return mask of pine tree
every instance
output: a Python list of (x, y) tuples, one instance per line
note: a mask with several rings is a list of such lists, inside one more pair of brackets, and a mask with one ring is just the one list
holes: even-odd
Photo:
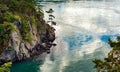
[(103, 60), (96, 59), (92, 61), (95, 63), (95, 68), (97, 68), (97, 72), (120, 72), (120, 36), (118, 36), (117, 39), (117, 41), (112, 41), (110, 38), (108, 43), (110, 44), (109, 45), (113, 48), (108, 54), (108, 57)]
[(54, 25), (56, 25), (56, 22), (52, 20), (56, 17), (52, 14), (54, 11), (51, 7), (48, 11), (45, 12), (49, 14), (49, 19), (48, 24), (49, 22), (51, 26)]

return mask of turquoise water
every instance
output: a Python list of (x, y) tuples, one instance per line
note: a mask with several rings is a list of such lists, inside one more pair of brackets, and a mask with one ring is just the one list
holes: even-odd
[[(92, 61), (93, 60), (96, 58), (102, 59), (107, 56), (107, 54), (111, 49), (107, 42), (108, 42), (109, 37), (110, 38), (114, 40), (116, 36), (120, 35), (120, 15), (119, 2), (113, 1), (113, 2), (105, 0), (99, 1), (92, 0), (90, 1), (83, 0), (79, 1), (74, 1), (68, 0), (68, 2), (61, 2), (57, 3), (49, 2), (48, 3), (46, 2), (40, 3), (44, 6), (42, 8), (44, 12), (50, 8), (53, 8), (55, 12), (54, 15), (56, 17), (55, 21), (57, 22), (57, 25), (53, 27), (57, 28), (56, 29), (56, 34), (57, 40), (56, 38), (55, 43), (57, 43), (57, 46), (52, 48), (51, 50), (51, 54), (46, 55), (45, 58), (46, 59), (41, 60), (39, 56), (38, 57), (33, 59), (34, 60), (29, 60), (17, 63), (14, 63), (11, 69), (11, 72), (95, 72), (96, 70)], [(45, 12), (45, 20), (48, 20), (48, 16)]]
[(18, 62), (20, 63), (15, 63), (12, 65), (11, 72), (38, 72), (39, 68), (39, 66), (43, 64), (43, 61), (41, 60), (36, 60), (38, 61), (34, 60), (26, 60), (28, 61)]

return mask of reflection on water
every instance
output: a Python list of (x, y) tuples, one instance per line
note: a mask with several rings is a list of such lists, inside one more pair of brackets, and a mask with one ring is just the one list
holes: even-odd
[[(47, 55), (43, 63), (38, 63), (36, 62), (38, 61), (32, 62), (34, 67), (34, 63), (36, 63), (35, 68), (37, 70), (33, 70), (31, 69), (24, 71), (20, 71), (23, 72), (29, 71), (34, 72), (95, 72), (94, 65), (92, 62), (93, 59), (98, 58), (103, 59), (107, 54), (110, 49), (109, 45), (107, 43), (108, 39), (116, 36), (119, 35), (120, 31), (120, 11), (119, 4), (117, 1), (103, 0), (95, 1), (97, 0), (85, 0), (73, 1), (69, 0), (68, 2), (55, 3), (51, 2), (43, 2), (40, 4), (44, 6), (41, 8), (45, 11), (46, 11), (50, 8), (53, 8), (55, 12), (54, 13), (53, 15), (57, 18), (55, 20), (57, 23), (57, 25), (53, 27), (57, 28), (56, 29), (56, 34), (57, 40), (56, 38), (55, 43), (57, 43), (57, 46), (52, 48), (51, 50), (52, 52), (51, 54)], [(49, 19), (48, 18), (47, 14), (45, 12), (45, 20)], [(21, 65), (17, 64), (19, 65), (15, 67), (19, 67)], [(24, 62), (21, 66), (23, 65), (24, 67)], [(40, 62), (42, 61), (37, 60)], [(45, 1), (47, 0), (43, 0)]]
[[(87, 1), (83, 0), (85, 1), (77, 1), (75, 2), (71, 1), (64, 3), (55, 4), (51, 3), (52, 4), (48, 3), (48, 7), (46, 4), (43, 8), (43, 10), (46, 10), (50, 8), (50, 7), (54, 9), (55, 11), (54, 16), (55, 14), (56, 18), (57, 26), (55, 26), (58, 40), (57, 42), (58, 46), (56, 46), (53, 55), (54, 53), (54, 56), (55, 60), (53, 61), (50, 60), (50, 56), (47, 56), (45, 61), (43, 65), (40, 65), (40, 70), (43, 72), (48, 72), (46, 71), (53, 72), (95, 72), (94, 65), (92, 62), (92, 60), (96, 58), (100, 58), (103, 59), (106, 55), (107, 57), (107, 53), (110, 49), (109, 45), (107, 43), (108, 39), (113, 37), (119, 35), (119, 25), (120, 21), (119, 20), (120, 16), (118, 12), (119, 12), (118, 4), (115, 2), (107, 2), (107, 0), (99, 1)], [(61, 46), (59, 46), (59, 44), (61, 45), (61, 43), (66, 43)], [(66, 52), (64, 53), (62, 53), (61, 50), (64, 51)], [(44, 19), (47, 19), (47, 15), (45, 13), (46, 18)], [(60, 53), (58, 55), (58, 51), (59, 49)]]

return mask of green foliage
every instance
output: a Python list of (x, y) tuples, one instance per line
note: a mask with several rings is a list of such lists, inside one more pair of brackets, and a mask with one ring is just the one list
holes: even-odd
[[(5, 23), (3, 22), (7, 22), (12, 23), (16, 20), (21, 22), (21, 30), (20, 28), (21, 35), (24, 41), (29, 41), (29, 43), (32, 39), (30, 32), (30, 25), (28, 24), (35, 25), (35, 27), (37, 27), (38, 32), (42, 31), (43, 27), (42, 25), (41, 27), (41, 23), (42, 22), (38, 21), (44, 17), (44, 14), (43, 13), (40, 9), (37, 13), (36, 9), (36, 5), (34, 1), (35, 0), (0, 0), (0, 24), (3, 24)], [(3, 34), (5, 35), (1, 38), (6, 37), (3, 39), (5, 39), (4, 41), (9, 38), (9, 36), (8, 31), (7, 34)], [(1, 25), (1, 32), (3, 29), (3, 33), (0, 34), (2, 34), (7, 31), (4, 31), (6, 30), (4, 26), (4, 25), (3, 26), (3, 28)], [(31, 21), (31, 23), (27, 23), (29, 22)], [(0, 40), (1, 42), (2, 44), (2, 40)], [(12, 27), (14, 26), (9, 26)]]
[(49, 13), (53, 13), (55, 11), (51, 8), (47, 11), (45, 12)]
[(29, 22), (28, 24), (27, 18), (23, 17), (21, 17), (21, 23), (22, 21), (21, 25), (22, 23), (21, 27), (22, 25), (21, 29), (20, 29), (23, 40), (26, 41), (31, 42), (32, 38), (30, 34), (30, 29)]
[[(45, 27), (46, 26), (44, 20), (43, 21), (44, 13), (40, 10), (37, 12), (35, 8), (35, 5), (34, 0), (0, 0), (0, 54), (8, 47), (10, 38), (11, 31), (17, 30), (16, 29), (16, 27), (17, 25), (18, 27), (18, 28), (20, 31), (22, 38), (21, 42), (26, 42), (24, 41), (31, 42), (33, 39), (30, 32), (30, 27), (34, 24), (37, 29), (39, 35), (41, 32), (46, 30)], [(0, 72), (10, 72), (10, 68), (12, 63), (10, 62), (6, 63), (4, 65), (0, 66)], [(15, 22), (14, 21), (19, 23), (15, 26), (13, 23)], [(13, 46), (9, 46), (10, 49), (14, 49), (14, 47)], [(49, 26), (48, 30), (48, 32), (50, 28)], [(51, 15), (51, 17), (55, 17), (53, 16)]]
[(39, 25), (40, 22), (38, 20), (42, 18), (43, 18), (43, 13), (41, 11), (37, 12), (36, 13), (35, 4), (34, 0), (0, 0), (1, 7), (0, 8), (3, 8), (0, 10), (6, 10), (6, 11), (5, 13), (1, 13), (0, 19), (1, 18), (0, 20), (2, 20), (1, 23), (3, 23), (5, 21), (13, 23), (15, 20), (20, 20), (21, 18), (21, 23), (22, 23), (20, 31), (23, 39), (25, 41), (29, 41), (29, 43), (32, 39), (30, 32), (30, 27), (28, 21), (29, 23), (29, 19), (27, 18), (30, 18), (31, 22), (32, 25), (33, 23), (38, 29), (39, 30), (38, 26), (39, 27), (42, 27), (40, 26)]
[[(44, 15), (42, 11), (43, 10), (36, 11), (36, 5), (34, 1), (35, 0), (0, 0), (0, 53), (2, 53), (8, 45), (9, 40), (11, 31), (16, 30), (16, 27), (13, 25), (14, 21), (18, 21), (20, 22), (20, 26), (19, 29), (23, 40), (22, 41), (22, 42), (26, 41), (31, 42), (32, 39), (33, 41), (33, 39), (30, 32), (30, 26), (35, 25), (35, 27), (36, 27), (39, 34), (40, 34), (42, 30), (45, 30), (43, 23), (40, 21), (43, 19)], [(14, 48), (12, 47), (11, 47), (12, 49)]]
[(38, 23), (37, 20), (35, 17), (35, 16), (30, 16), (30, 20), (31, 24), (33, 24), (36, 28)]
[(2, 13), (6, 12), (9, 8), (4, 4), (0, 4), (0, 13)]
[(3, 23), (4, 21), (3, 17), (3, 13), (7, 11), (8, 9), (6, 5), (2, 4), (0, 4), (0, 23)]
[(32, 38), (30, 33), (27, 33), (25, 37), (23, 39), (26, 41), (30, 42), (34, 39)]
[(41, 24), (43, 23), (39, 23), (37, 26), (37, 27), (38, 34), (42, 34), (40, 33), (45, 31), (45, 27), (46, 25)]
[(92, 61), (96, 64), (95, 68), (97, 68), (99, 65), (101, 67), (103, 63), (104, 62), (98, 59), (96, 59)]
[(3, 4), (0, 4), (0, 22), (1, 24), (5, 21), (13, 23), (15, 20), (15, 18), (12, 12), (9, 12), (9, 7), (8, 9), (7, 5)]
[(117, 41), (113, 41), (109, 39), (109, 42), (107, 42), (111, 45), (110, 46), (117, 50), (120, 50), (120, 36), (118, 36), (117, 39)]
[(40, 17), (43, 17), (41, 13), (37, 12), (37, 16), (39, 17), (31, 16), (30, 15), (30, 20), (31, 24), (35, 26), (37, 29), (38, 34), (39, 34), (45, 30), (45, 26), (44, 28), (45, 25), (41, 23), (38, 19), (43, 19)]
[(13, 23), (15, 21), (15, 17), (14, 16), (11, 12), (7, 12), (3, 14), (3, 20), (9, 22)]
[(36, 15), (37, 19), (43, 19), (44, 18), (44, 14), (42, 10), (38, 11), (37, 10)]
[(113, 49), (108, 53), (108, 57), (103, 60), (96, 59), (92, 61), (95, 63), (95, 67), (97, 68), (97, 72), (120, 72), (120, 36), (118, 36), (117, 39), (117, 41), (113, 41), (109, 39), (109, 42), (107, 43), (109, 43), (112, 48), (113, 46)]
[(9, 7), (9, 11), (13, 12), (18, 10), (19, 6), (18, 8), (18, 4), (19, 4), (17, 0), (1, 0), (2, 4), (4, 4), (8, 6)]
[(40, 11), (36, 12), (36, 14), (35, 18), (36, 16), (35, 20), (37, 24), (36, 25), (38, 34), (39, 34), (40, 36), (41, 32), (45, 31), (45, 23), (40, 21), (43, 21), (44, 15), (43, 11), (42, 10), (38, 10)]
[(4, 64), (0, 66), (0, 72), (10, 72), (10, 68), (12, 64), (12, 62), (6, 62), (8, 63), (4, 63)]
[[(19, 10), (18, 11), (24, 14), (33, 14), (35, 11), (35, 7), (34, 3), (33, 3), (29, 1), (30, 2), (23, 0), (21, 0), (18, 5), (19, 6)], [(25, 8), (25, 9), (24, 10), (24, 8)]]
[(8, 43), (10, 36), (11, 31), (15, 30), (15, 26), (11, 23), (5, 22), (2, 24), (0, 24), (0, 46), (1, 50), (0, 48), (0, 54), (3, 52), (8, 44)]
[(47, 21), (51, 23), (51, 25), (56, 25), (56, 22), (52, 20), (56, 17), (55, 16), (51, 14), (55, 11), (54, 10), (50, 8), (48, 11), (45, 12), (49, 14), (49, 21)]
[(52, 23), (51, 21), (52, 25), (56, 25), (56, 22), (52, 21)]
[(35, 11), (35, 4), (34, 0), (0, 0), (1, 3), (0, 4), (4, 4), (7, 5), (8, 9), (9, 7), (9, 11), (15, 13), (15, 12), (20, 13), (26, 14), (29, 13), (34, 13)]

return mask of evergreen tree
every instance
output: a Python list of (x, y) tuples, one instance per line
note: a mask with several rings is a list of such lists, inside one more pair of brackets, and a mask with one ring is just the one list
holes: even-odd
[(97, 72), (120, 72), (120, 36), (118, 36), (117, 39), (117, 41), (113, 41), (110, 39), (109, 38), (109, 42), (108, 42), (113, 49), (108, 53), (108, 57), (103, 60), (96, 59), (92, 61), (95, 63), (95, 68), (97, 68)]
[(56, 22), (52, 20), (56, 17), (52, 14), (54, 11), (51, 7), (48, 11), (45, 12), (49, 14), (49, 19), (48, 24), (49, 22), (51, 26), (54, 25), (56, 25)]

